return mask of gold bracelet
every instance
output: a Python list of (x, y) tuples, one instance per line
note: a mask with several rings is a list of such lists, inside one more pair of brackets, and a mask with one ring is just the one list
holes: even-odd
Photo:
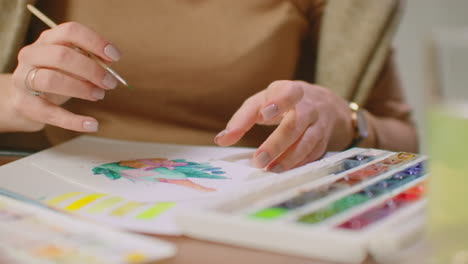
[(364, 139), (367, 137), (367, 127), (365, 118), (363, 113), (360, 107), (357, 103), (353, 102), (349, 102), (349, 107), (352, 111), (351, 116), (353, 132), (353, 138), (351, 143), (347, 148), (347, 149), (355, 147)]

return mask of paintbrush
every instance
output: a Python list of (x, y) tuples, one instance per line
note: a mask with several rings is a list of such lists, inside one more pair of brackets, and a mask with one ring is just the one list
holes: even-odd
[[(99, 58), (95, 55), (91, 53), (87, 53), (87, 55), (102, 67), (124, 85), (130, 88), (131, 88), (123, 78), (107, 65)], [(57, 26), (58, 25), (54, 22), (44, 14), (32, 5), (28, 4), (27, 7), (29, 11), (46, 24), (51, 28), (53, 28)]]

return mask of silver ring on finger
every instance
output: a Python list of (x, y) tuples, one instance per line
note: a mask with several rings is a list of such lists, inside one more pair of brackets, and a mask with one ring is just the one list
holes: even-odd
[(43, 94), (43, 92), (41, 91), (37, 91), (34, 87), (34, 81), (38, 71), (40, 70), (40, 68), (36, 68), (34, 67), (30, 69), (25, 76), (24, 81), (24, 85), (25, 89), (33, 95), (35, 96), (39, 96)]

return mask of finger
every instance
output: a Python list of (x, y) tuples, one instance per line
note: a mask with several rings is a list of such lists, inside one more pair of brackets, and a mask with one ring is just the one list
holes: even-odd
[(105, 90), (89, 82), (79, 80), (63, 73), (55, 70), (47, 69), (43, 68), (39, 68), (36, 73), (34, 80), (32, 80), (31, 85), (35, 90), (43, 92), (78, 98), (94, 101), (101, 100), (105, 97)]
[(226, 146), (234, 144), (243, 137), (243, 135), (255, 125), (261, 118), (259, 115), (259, 109), (262, 104), (263, 100), (263, 92), (261, 92), (247, 99), (231, 118), (227, 125), (225, 130), (221, 131), (215, 138), (215, 143), (222, 146)]
[(94, 61), (88, 57), (68, 47), (57, 45), (31, 45), (21, 50), (19, 56), (19, 61), (25, 64), (40, 68), (49, 68), (65, 72), (80, 79), (87, 80), (104, 89), (114, 89), (117, 85), (117, 80)]
[(31, 96), (24, 96), (22, 102), (25, 106), (17, 110), (25, 117), (36, 122), (48, 124), (66, 129), (82, 132), (96, 132), (98, 129), (98, 124), (97, 120), (93, 118), (72, 113), (56, 105), (55, 105), (44, 99), (30, 95)]
[(266, 91), (265, 95), (266, 97), (261, 109), (262, 121), (261, 123), (269, 124), (271, 120), (279, 118), (283, 114), (287, 112), (295, 106), (302, 98), (304, 93), (302, 88), (301, 83), (294, 81), (289, 81), (285, 80), (283, 81), (276, 81), (270, 84)]
[(62, 45), (70, 45), (78, 47), (94, 54), (108, 61), (116, 61), (120, 60), (121, 54), (117, 47), (116, 47), (93, 30), (81, 24), (74, 22), (68, 22), (59, 25), (53, 29), (47, 30), (42, 33), (38, 41), (40, 43)]
[(220, 132), (215, 138), (215, 143), (222, 146), (227, 146), (236, 143), (255, 124), (278, 124), (286, 113), (300, 101), (303, 95), (303, 91), (300, 83), (292, 81), (275, 81), (268, 86), (265, 90), (247, 99), (239, 109), (233, 116), (227, 125), (227, 129)]
[(290, 110), (285, 116), (280, 124), (275, 130), (259, 148), (254, 155), (254, 162), (258, 167), (263, 168), (267, 167), (275, 158), (280, 156), (284, 152), (300, 138), (310, 124), (314, 123), (316, 120), (318, 115), (316, 111), (302, 111)]
[(277, 158), (269, 164), (266, 170), (278, 173), (300, 166), (310, 162), (314, 161), (322, 156), (326, 149), (327, 141), (326, 132), (321, 126), (313, 125), (306, 129), (306, 130), (300, 138), (290, 147)]
[(308, 156), (305, 157), (302, 161), (298, 163), (295, 167), (299, 167), (318, 160), (322, 158), (326, 154), (327, 146), (329, 140), (321, 140), (316, 144), (314, 149), (310, 152)]

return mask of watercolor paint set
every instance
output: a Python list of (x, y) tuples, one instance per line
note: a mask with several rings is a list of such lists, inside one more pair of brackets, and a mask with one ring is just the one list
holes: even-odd
[(273, 180), (262, 185), (250, 186), (202, 209), (185, 210), (176, 214), (176, 221), (185, 234), (192, 237), (249, 247), (343, 263), (361, 263), (370, 256), (379, 261), (391, 263), (395, 256), (420, 239), (424, 224), (425, 193), (427, 177), (426, 164), (426, 157), (409, 153), (402, 153), (371, 149), (362, 149), (356, 148), (326, 158), (283, 174)]

